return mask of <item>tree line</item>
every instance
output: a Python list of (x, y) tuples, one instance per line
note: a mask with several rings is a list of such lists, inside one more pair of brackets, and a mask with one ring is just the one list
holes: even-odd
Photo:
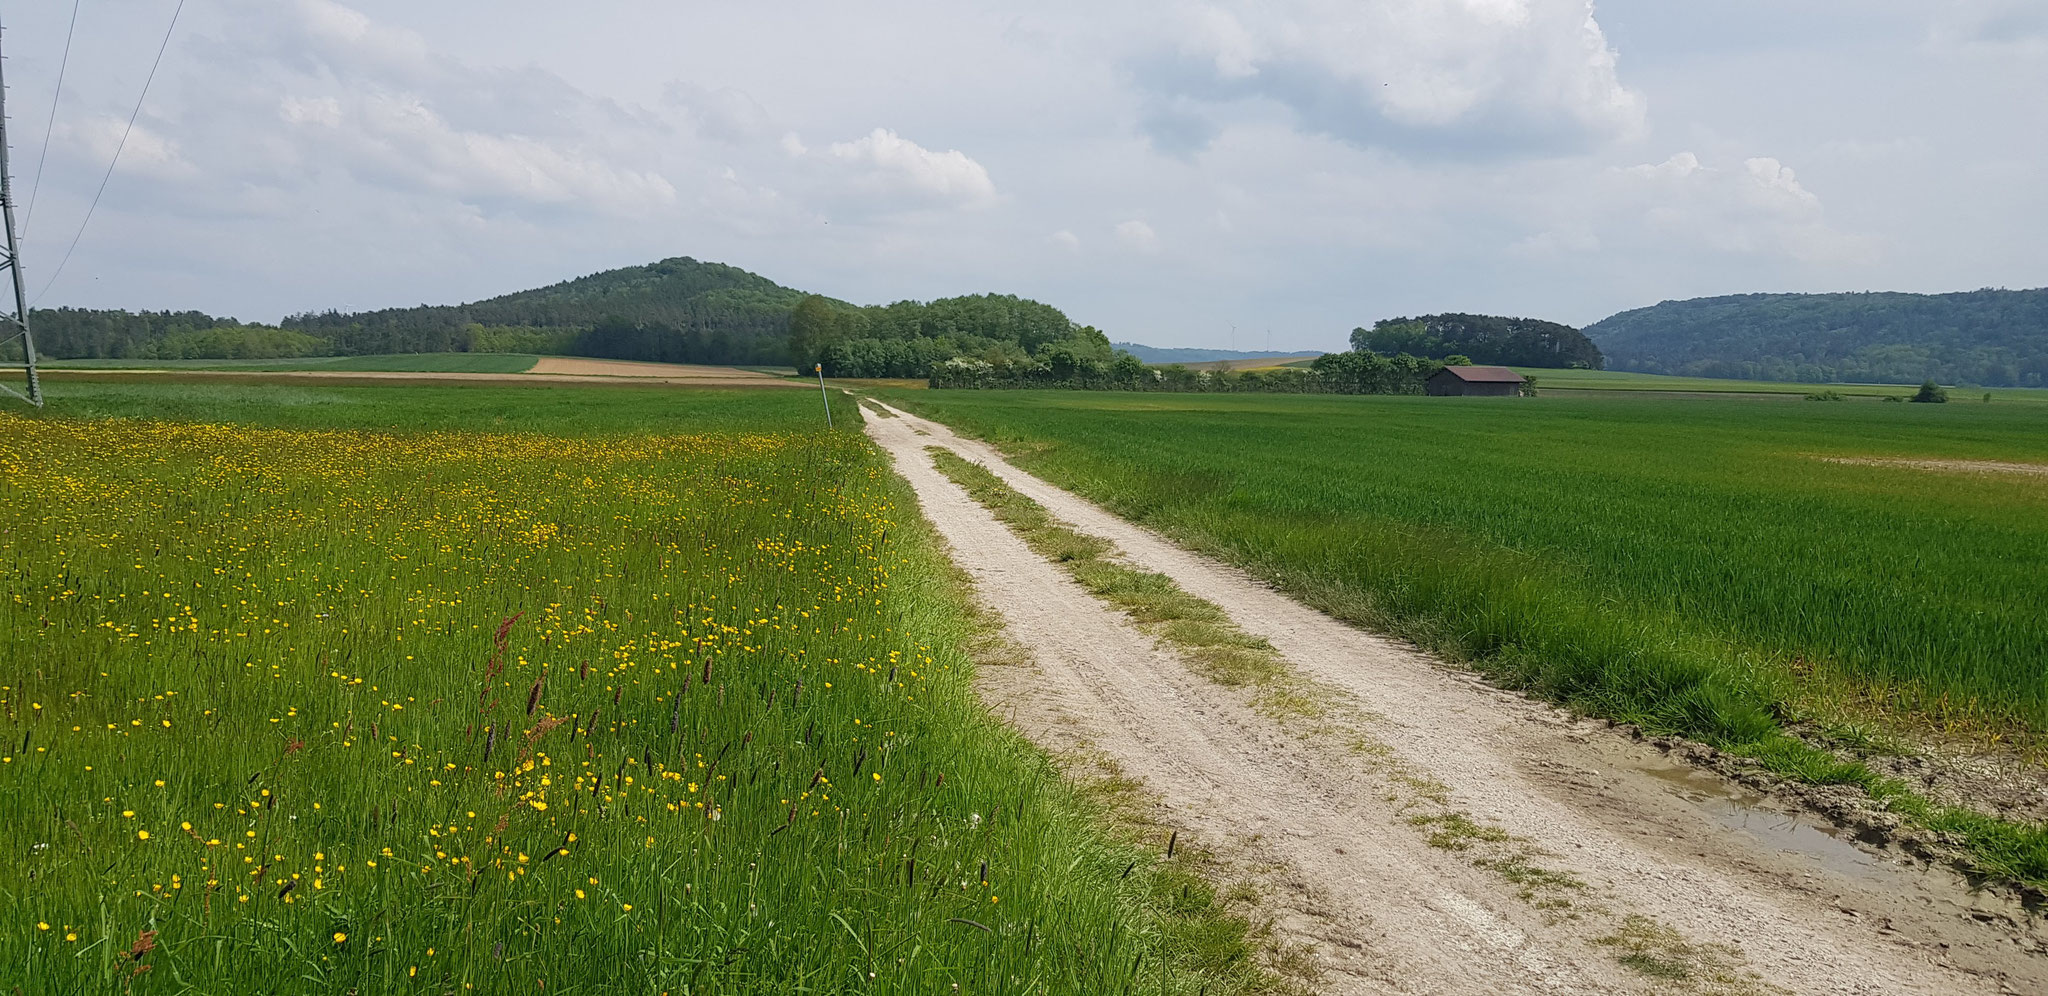
[(972, 357), (955, 357), (932, 368), (928, 383), (932, 389), (1050, 389), (1200, 393), (1376, 394), (1422, 394), (1428, 378), (1448, 365), (1469, 364), (1469, 358), (1453, 354), (1440, 360), (1403, 354), (1386, 357), (1368, 350), (1326, 354), (1305, 367), (1280, 367), (1240, 371), (1195, 369), (1179, 364), (1148, 366), (1128, 352), (1120, 352), (1106, 362), (1088, 361), (1060, 371), (1045, 364), (996, 363)]
[(1370, 328), (1355, 328), (1350, 339), (1353, 349), (1388, 356), (1405, 355), (1441, 359), (1456, 355), (1476, 364), (1567, 369), (1603, 369), (1606, 361), (1599, 347), (1581, 331), (1559, 323), (1527, 318), (1450, 313), (1410, 318), (1383, 319)]
[(1070, 376), (1081, 369), (1111, 363), (1117, 356), (1103, 333), (1091, 327), (1077, 325), (1056, 307), (1011, 295), (984, 294), (941, 299), (928, 302), (904, 301), (882, 306), (858, 307), (815, 295), (802, 299), (791, 312), (788, 350), (793, 361), (805, 371), (820, 365), (827, 376), (850, 378), (927, 378), (938, 368), (957, 359), (1018, 371), (1044, 371), (1053, 376)]

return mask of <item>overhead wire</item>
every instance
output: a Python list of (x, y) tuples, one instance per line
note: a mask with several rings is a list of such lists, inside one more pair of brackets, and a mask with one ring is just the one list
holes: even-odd
[(22, 225), (22, 235), (24, 239), (33, 219), (41, 180), (54, 133), (54, 124), (61, 98), (80, 8), (83, 0), (75, 0), (71, 16), (47, 123), (45, 137), (39, 158), (25, 216)]
[(33, 303), (39, 303), (57, 281), (77, 247), (110, 182), (162, 62), (186, 1), (179, 0), (162, 42), (114, 155), (78, 230), (57, 267)]

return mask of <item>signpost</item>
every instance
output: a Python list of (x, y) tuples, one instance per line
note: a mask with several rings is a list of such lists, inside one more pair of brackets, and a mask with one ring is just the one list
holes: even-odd
[(821, 399), (823, 400), (829, 430), (833, 427), (828, 393), (822, 376), (822, 363), (815, 365), (814, 369), (817, 374), (821, 390)]

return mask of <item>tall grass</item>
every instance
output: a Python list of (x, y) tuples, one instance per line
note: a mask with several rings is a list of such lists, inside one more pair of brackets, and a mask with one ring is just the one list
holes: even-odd
[[(0, 416), (0, 864), (0, 979), (24, 992), (1070, 992), (1241, 990), (1157, 956), (1171, 936), (1138, 852), (1104, 840), (1046, 762), (974, 706), (960, 647), (967, 623), (936, 552), (877, 453), (853, 432), (794, 431), (796, 402), (711, 397), (759, 413), (777, 432), (547, 435), (512, 431), (382, 431)], [(421, 394), (422, 422), (479, 396)], [(659, 399), (607, 395), (658, 421)], [(407, 410), (343, 403), (335, 410), (382, 418)], [(265, 410), (276, 422), (319, 422), (302, 408)], [(711, 410), (705, 397), (670, 392), (665, 405)], [(138, 402), (121, 387), (98, 400), (101, 410)], [(250, 395), (207, 387), (231, 411)]]

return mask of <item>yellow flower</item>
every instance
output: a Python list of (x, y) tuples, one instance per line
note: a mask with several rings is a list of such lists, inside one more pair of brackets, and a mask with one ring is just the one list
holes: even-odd
[(586, 898), (585, 892), (581, 889), (575, 890), (575, 895), (578, 900), (582, 900)]
[(149, 832), (145, 830), (139, 830), (137, 833), (137, 839), (141, 841), (147, 841), (149, 838)]
[(540, 811), (544, 811), (548, 808), (546, 803), (538, 800), (529, 801), (529, 805), (534, 809)]
[(333, 936), (333, 940), (335, 944), (343, 944), (347, 939), (347, 934), (340, 932), (336, 932)]
[(37, 922), (37, 929), (40, 931), (48, 931), (51, 927), (45, 922)]

